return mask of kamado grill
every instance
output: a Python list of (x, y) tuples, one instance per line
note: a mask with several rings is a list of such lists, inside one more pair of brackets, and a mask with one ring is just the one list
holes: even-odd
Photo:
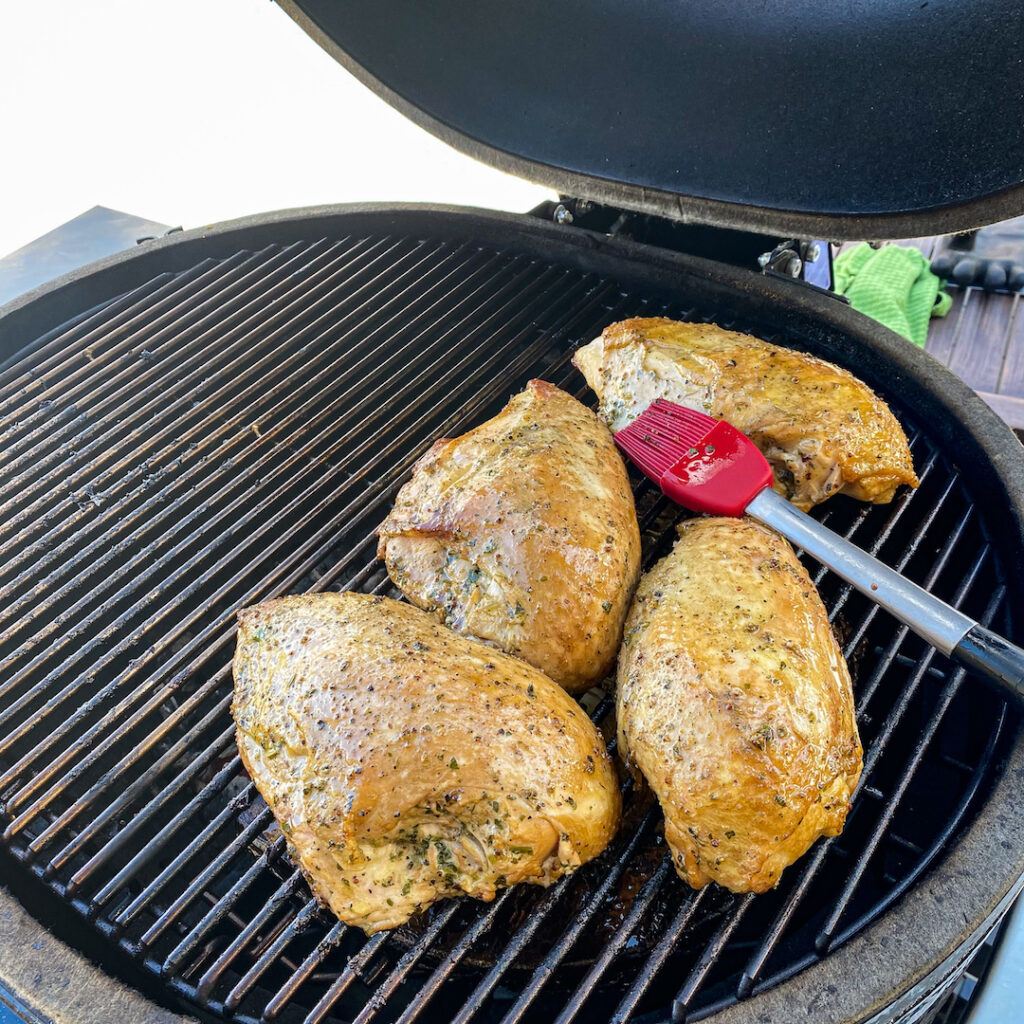
[[(762, 897), (685, 888), (665, 858), (658, 807), (631, 791), (622, 829), (604, 855), (548, 890), (518, 886), (489, 904), (446, 900), (403, 928), (367, 939), (321, 910), (285, 854), (284, 840), (238, 762), (229, 712), (235, 609), (277, 594), (330, 588), (397, 595), (376, 558), (374, 532), (423, 448), (485, 419), (534, 376), (591, 400), (569, 357), (611, 321), (638, 314), (704, 319), (826, 357), (852, 370), (888, 399), (908, 432), (922, 486), (881, 507), (835, 498), (816, 511), (832, 527), (1018, 643), (1024, 638), (1024, 448), (972, 392), (929, 357), (792, 273), (814, 238), (914, 234), (957, 229), (1024, 210), (1024, 141), (1001, 126), (1024, 121), (1024, 86), (1016, 56), (1022, 17), (1012, 4), (878, 5), (856, 21), (823, 7), (752, 13), (746, 4), (582, 6), (553, 25), (546, 5), (445, 4), (425, 18), (411, 2), (365, 5), (297, 0), (282, 5), (316, 38), (399, 106), (464, 149), (577, 195), (524, 216), (420, 207), (339, 207), (269, 215), (153, 241), (24, 296), (0, 315), (2, 670), (0, 684), (0, 980), (26, 1019), (281, 1022), (847, 1021), (927, 1020), (1024, 884), (1024, 740), (1017, 711), (829, 574), (810, 565), (852, 667), (866, 771), (843, 836), (817, 845)], [(680, 511), (634, 474), (647, 565), (667, 551)], [(908, 110), (903, 93), (935, 71), (940, 53), (960, 69), (962, 102)], [(842, 98), (805, 73), (824, 64), (845, 90)], [(587, 708), (607, 730), (612, 700), (590, 695)], [(899, 53), (885, 87), (870, 73)]]

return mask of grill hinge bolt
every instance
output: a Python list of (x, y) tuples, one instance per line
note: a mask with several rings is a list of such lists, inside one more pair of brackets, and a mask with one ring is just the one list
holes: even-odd
[(762, 272), (797, 278), (802, 274), (804, 262), (800, 255), (801, 243), (792, 239), (779, 243), (772, 251), (763, 253), (758, 257), (757, 261)]
[(560, 204), (554, 209), (553, 218), (556, 223), (566, 225), (571, 225), (574, 220), (573, 214), (564, 204)]

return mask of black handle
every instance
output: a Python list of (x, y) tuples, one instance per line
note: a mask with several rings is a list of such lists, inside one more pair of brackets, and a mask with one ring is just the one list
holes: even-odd
[(952, 281), (961, 287), (978, 286), (988, 291), (1020, 291), (1024, 286), (1024, 265), (1007, 258), (977, 256), (973, 252), (956, 249), (948, 249), (938, 255), (930, 264), (932, 272), (941, 278)]
[(982, 626), (976, 624), (963, 637), (952, 652), (952, 658), (975, 673), (999, 683), (1020, 700), (1024, 702), (1024, 651)]

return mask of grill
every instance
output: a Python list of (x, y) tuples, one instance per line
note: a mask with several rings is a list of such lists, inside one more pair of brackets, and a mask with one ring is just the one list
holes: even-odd
[[(247, 226), (148, 247), (0, 317), (0, 427), (4, 452), (0, 466), (0, 870), (49, 920), (149, 994), (207, 1020), (313, 1022), (731, 1020), (797, 991), (844, 998), (824, 973), (846, 951), (876, 950), (852, 990), (907, 957), (895, 921), (929, 923), (922, 891), (956, 914), (973, 898), (954, 942), (902, 982), (882, 981), (908, 1012), (919, 1012), (987, 933), (1018, 888), (1019, 717), (1014, 710), (830, 574), (808, 563), (852, 667), (866, 771), (843, 836), (814, 846), (771, 893), (754, 898), (683, 887), (665, 854), (657, 806), (625, 784), (626, 821), (607, 852), (552, 888), (516, 887), (489, 904), (447, 900), (404, 928), (367, 939), (320, 909), (285, 855), (284, 840), (238, 762), (229, 712), (235, 609), (277, 594), (335, 588), (398, 596), (375, 557), (375, 531), (420, 452), (437, 436), (458, 434), (493, 414), (533, 376), (592, 400), (569, 360), (574, 347), (626, 315), (664, 315), (715, 322), (842, 361), (885, 393), (908, 431), (922, 487), (878, 508), (835, 498), (816, 512), (823, 521), (972, 615), (1020, 641), (1024, 623), (1016, 565), (1023, 532), (986, 448), (936, 397), (953, 379), (885, 355), (821, 313), (830, 301), (785, 286), (692, 259), (627, 252), (628, 245), (511, 218), (378, 210), (263, 219)], [(633, 477), (647, 566), (668, 550), (680, 512), (637, 474)], [(584, 705), (607, 730), (612, 700), (591, 692)]]

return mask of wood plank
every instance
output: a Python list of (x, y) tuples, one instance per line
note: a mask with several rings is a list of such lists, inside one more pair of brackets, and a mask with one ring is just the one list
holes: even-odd
[(940, 242), (940, 236), (927, 236), (922, 237), (898, 240), (894, 240), (893, 244), (903, 247), (913, 247), (919, 249), (925, 257), (930, 262), (934, 257), (935, 252)]
[(1001, 417), (1008, 425), (1016, 430), (1024, 430), (1024, 398), (1008, 395), (985, 392), (978, 392), (979, 396), (989, 404)]
[(953, 305), (945, 318), (933, 319), (930, 323), (925, 349), (931, 355), (947, 367), (955, 351), (957, 338), (963, 327), (964, 319), (968, 314), (974, 301), (975, 289), (952, 289)]
[(1013, 318), (1010, 325), (1008, 341), (1001, 376), (995, 391), (1002, 394), (1024, 396), (1024, 299), (1019, 293), (1015, 298)]
[(964, 294), (961, 290), (951, 288), (950, 293), (953, 298), (953, 302), (945, 317), (930, 319), (926, 340), (925, 351), (944, 364), (953, 348), (953, 341), (959, 322)]
[(970, 322), (963, 325), (948, 365), (950, 369), (978, 391), (998, 392), (1015, 302), (1013, 296), (995, 293), (979, 292), (973, 301), (974, 315)]

